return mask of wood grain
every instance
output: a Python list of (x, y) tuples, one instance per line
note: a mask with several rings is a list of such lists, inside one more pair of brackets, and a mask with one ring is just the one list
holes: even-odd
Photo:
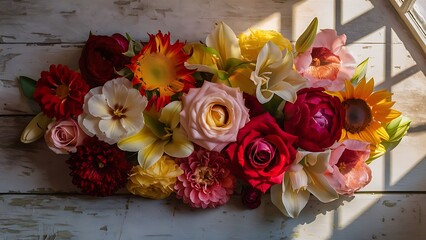
[[(403, 194), (384, 195), (358, 194), (352, 199), (341, 199), (327, 205), (312, 199), (297, 219), (286, 218), (273, 206), (267, 196), (263, 198), (261, 206), (256, 210), (248, 210), (241, 207), (240, 200), (236, 195), (227, 205), (215, 209), (199, 210), (191, 209), (177, 200), (162, 200), (154, 201), (135, 197), (119, 196), (104, 198), (95, 198), (73, 196), (11, 195), (0, 196), (0, 238), (5, 240), (14, 239), (160, 239), (305, 239), (401, 239), (409, 235), (411, 239), (425, 239), (426, 233), (423, 221), (426, 216), (426, 194), (407, 195)], [(340, 205), (339, 210), (335, 210)]]

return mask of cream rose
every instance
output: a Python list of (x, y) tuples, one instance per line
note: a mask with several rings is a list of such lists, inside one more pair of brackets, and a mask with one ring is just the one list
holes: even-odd
[(205, 81), (201, 88), (191, 88), (188, 93), (182, 97), (183, 109), (180, 114), (180, 120), (181, 126), (187, 135), (189, 140), (211, 151), (220, 151), (228, 144), (235, 141), (239, 130), (249, 121), (248, 109), (244, 106), (244, 100), (242, 92), (237, 88), (233, 88), (220, 84), (213, 83)]
[(80, 128), (75, 120), (71, 119), (66, 119), (68, 120), (63, 120), (50, 123), (47, 130), (45, 134), (45, 140), (49, 148), (53, 151), (58, 154), (65, 154), (69, 152), (75, 152), (77, 146), (81, 145), (83, 141), (87, 136)]

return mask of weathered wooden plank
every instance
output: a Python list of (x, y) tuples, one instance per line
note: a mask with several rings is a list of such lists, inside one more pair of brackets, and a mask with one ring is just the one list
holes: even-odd
[[(79, 192), (71, 183), (71, 178), (65, 161), (67, 157), (66, 155), (57, 155), (48, 149), (43, 140), (38, 141), (30, 144), (24, 144), (20, 142), (20, 134), (31, 118), (22, 116), (8, 117), (0, 117), (0, 139), (2, 139), (0, 143), (0, 193), (11, 193), (15, 192), (26, 193), (34, 193)], [(363, 191), (426, 191), (426, 183), (423, 176), (426, 169), (424, 142), (426, 141), (426, 132), (412, 132), (403, 140), (401, 144), (388, 155), (375, 161), (371, 166), (373, 173), (373, 180)]]
[(155, 201), (125, 196), (97, 199), (73, 196), (29, 195), (0, 195), (0, 238), (5, 240), (14, 239), (158, 239), (350, 239), (402, 239), (408, 235), (412, 239), (424, 239), (426, 235), (425, 211), (421, 211), (426, 207), (426, 194), (407, 195), (401, 194), (376, 195), (358, 194), (354, 199), (342, 199), (327, 205), (312, 199), (297, 219), (286, 218), (272, 205), (268, 197), (264, 198), (260, 207), (254, 211), (241, 208), (239, 197), (235, 197), (226, 205), (216, 209), (194, 210), (176, 200), (159, 200)]
[(243, 31), (255, 23), (270, 20), (281, 29), (284, 35), (294, 40), (310, 22), (314, 16), (318, 16), (320, 23), (319, 28), (336, 28), (340, 31), (349, 33), (352, 41), (384, 43), (382, 27), (401, 24), (388, 1), (345, 1), (323, 0), (295, 1), (297, 0), (269, 1), (247, 0), (243, 3), (238, 0), (186, 0), (178, 1), (158, 0), (154, 2), (147, 0), (108, 0), (96, 0), (88, 2), (84, 0), (70, 1), (57, 1), (41, 0), (37, 1), (3, 0), (0, 4), (0, 42), (7, 43), (36, 43), (81, 42), (86, 41), (88, 31), (98, 34), (109, 34), (126, 31), (132, 33), (135, 37), (147, 40), (146, 32), (169, 31), (174, 33), (175, 38), (191, 40), (197, 40), (205, 39), (206, 35), (213, 27), (214, 22), (225, 21), (237, 32)]

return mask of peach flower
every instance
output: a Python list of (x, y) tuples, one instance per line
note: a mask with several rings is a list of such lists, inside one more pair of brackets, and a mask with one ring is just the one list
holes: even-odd
[(308, 80), (308, 87), (323, 87), (327, 90), (332, 91), (339, 91), (343, 89), (345, 79), (351, 79), (356, 66), (354, 57), (345, 49), (346, 38), (345, 34), (338, 36), (335, 30), (329, 29), (323, 29), (317, 35), (311, 47), (306, 51), (296, 57), (294, 61), (296, 69), (300, 74)]
[(329, 167), (325, 174), (326, 177), (329, 182), (336, 190), (339, 194), (350, 195), (367, 185), (371, 180), (371, 170), (366, 163), (369, 157), (370, 153), (369, 143), (356, 140), (346, 140), (341, 143), (338, 143), (333, 146), (329, 162)]
[(180, 123), (189, 140), (211, 151), (221, 151), (227, 145), (232, 142), (236, 141), (238, 132), (249, 120), (249, 110), (245, 107), (243, 95), (239, 89), (226, 86), (222, 84), (213, 83), (205, 81), (201, 88), (191, 88), (188, 93), (182, 97), (183, 109), (180, 114)]

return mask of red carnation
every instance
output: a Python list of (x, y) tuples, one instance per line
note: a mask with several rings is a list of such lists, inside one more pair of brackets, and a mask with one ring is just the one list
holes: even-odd
[(82, 113), (82, 108), (85, 94), (89, 91), (89, 87), (78, 72), (70, 70), (67, 66), (64, 66), (60, 65), (51, 65), (49, 71), (45, 71), (41, 72), (41, 77), (37, 82), (34, 94), (34, 98), (40, 105), (45, 115), (51, 118), (55, 117), (58, 120), (63, 119), (67, 119), (71, 117), (75, 117)]
[(115, 191), (124, 186), (126, 182), (131, 166), (125, 158), (125, 153), (119, 149), (116, 145), (110, 145), (95, 138), (88, 138), (83, 146), (78, 146), (76, 153), (70, 153), (70, 157), (67, 161), (71, 170), (70, 174), (73, 178), (72, 183), (81, 189), (83, 193), (91, 195), (104, 196), (112, 195)]

